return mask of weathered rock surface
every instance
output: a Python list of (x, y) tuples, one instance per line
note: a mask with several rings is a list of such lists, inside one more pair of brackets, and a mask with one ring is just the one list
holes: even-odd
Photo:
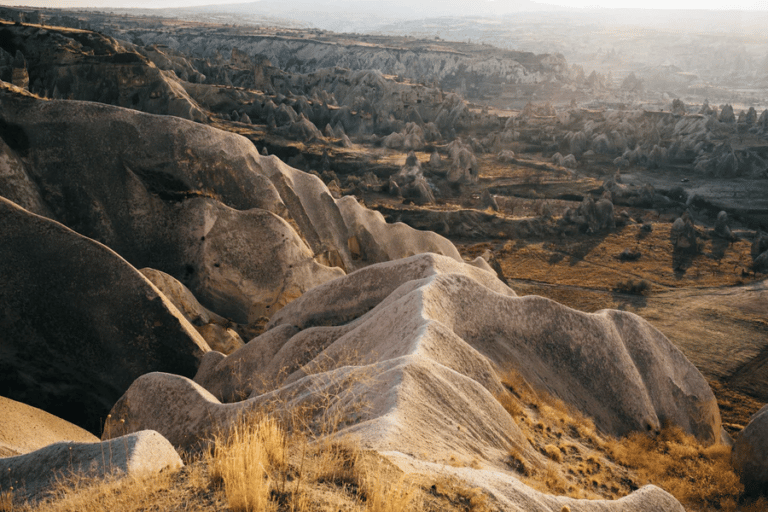
[(145, 277), (151, 281), (193, 326), (198, 327), (213, 323), (225, 325), (227, 320), (209, 310), (200, 304), (189, 289), (180, 282), (171, 276), (159, 270), (148, 268), (144, 268), (139, 270)]
[(387, 223), (381, 213), (365, 208), (352, 196), (345, 196), (335, 201), (350, 232), (349, 246), (353, 258), (369, 263), (378, 263), (408, 257), (417, 254), (429, 252), (450, 257), (457, 261), (463, 261), (456, 247), (447, 239), (431, 231), (422, 231), (416, 230), (399, 221), (393, 224)]
[[(288, 314), (277, 313), (272, 319), (265, 334), (231, 357), (221, 360), (215, 355), (207, 358), (194, 380), (210, 391), (220, 400), (226, 402), (236, 401), (243, 396), (253, 396), (263, 390), (264, 383), (276, 381), (281, 375), (286, 376), (308, 362), (307, 354), (301, 355), (299, 349), (290, 347), (289, 339), (300, 331), (315, 326), (340, 326), (327, 329), (331, 336), (338, 337), (353, 329), (350, 323), (378, 305), (405, 283), (443, 274), (458, 273), (468, 275), (493, 291), (504, 295), (515, 296), (514, 292), (491, 274), (474, 266), (431, 254), (422, 254), (408, 258), (371, 266), (320, 286), (310, 293), (298, 298)], [(296, 361), (287, 360), (286, 351), (296, 354)], [(319, 296), (325, 296), (325, 302), (316, 301)]]
[[(600, 428), (614, 434), (658, 429), (662, 421), (671, 420), (709, 444), (718, 441), (721, 430), (716, 402), (701, 374), (659, 332), (635, 315), (613, 311), (590, 314), (579, 313), (537, 296), (519, 298), (492, 290), (470, 276), (477, 271), (447, 273), (404, 282), (369, 311), (349, 322), (354, 310), (338, 311), (326, 293), (335, 286), (344, 289), (347, 278), (353, 288), (368, 274), (383, 271), (374, 265), (307, 294), (283, 310), (271, 329), (238, 352), (252, 352), (250, 364), (257, 380), (262, 370), (272, 375), (282, 368), (284, 386), (271, 393), (281, 395), (298, 386), (302, 400), (312, 400), (311, 382), (335, 387), (334, 379), (349, 379), (350, 365), (373, 365), (371, 376), (389, 372), (447, 372), (474, 390), (476, 384), (490, 393), (498, 392), (500, 385), (493, 368), (513, 367), (531, 383), (549, 391), (593, 417)], [(231, 406), (220, 405), (216, 397), (181, 378), (157, 375), (140, 379), (113, 410), (113, 424), (120, 417), (128, 430), (155, 427), (175, 442), (189, 443), (204, 436), (205, 415), (222, 418), (268, 399), (260, 382), (244, 380), (239, 397), (251, 395), (250, 399)], [(416, 426), (402, 416), (403, 425), (384, 422), (383, 418), (403, 409), (418, 410), (418, 403), (409, 404), (409, 395), (395, 390), (384, 391), (391, 382), (377, 392), (399, 396), (394, 402), (376, 398), (374, 407), (355, 420), (351, 428), (381, 450), (396, 431), (400, 435)], [(198, 416), (185, 427), (166, 408), (183, 393), (210, 413)], [(496, 407), (483, 399), (485, 405), (461, 413), (478, 417), (466, 418), (467, 424), (480, 425), (496, 421), (482, 416)], [(208, 364), (197, 378), (216, 385), (216, 366)], [(235, 381), (215, 391), (229, 399), (238, 395)], [(355, 383), (356, 392), (366, 394), (366, 381)], [(416, 271), (425, 264), (416, 257), (409, 265)], [(172, 380), (175, 391), (163, 391), (164, 380)], [(494, 274), (480, 272), (483, 281), (496, 280)], [(407, 450), (408, 442), (401, 438), (397, 450)], [(477, 430), (491, 432), (496, 428), (489, 424)], [(473, 310), (470, 304), (484, 304), (482, 311)], [(218, 361), (218, 367), (227, 368), (226, 359)], [(311, 310), (305, 324), (299, 318)], [(238, 351), (230, 356), (237, 365)], [(293, 323), (292, 312), (300, 316)], [(374, 297), (385, 295), (377, 290)]]
[[(365, 73), (375, 70), (388, 75), (398, 75), (418, 82), (424, 77), (441, 82), (442, 88), (466, 91), (468, 82), (481, 93), (498, 92), (500, 83), (527, 84), (542, 82), (566, 73), (567, 64), (562, 55), (536, 55), (527, 52), (501, 51), (486, 46), (451, 44), (432, 40), (428, 46), (419, 43), (413, 48), (392, 47), (388, 44), (373, 44), (366, 42), (338, 45), (315, 34), (311, 39), (273, 35), (254, 34), (248, 38), (235, 38), (225, 35), (209, 34), (204, 41), (195, 34), (180, 36), (150, 28), (141, 32), (142, 41), (165, 45), (183, 53), (199, 58), (214, 59), (217, 52), (242, 56), (261, 56), (285, 71), (311, 75), (338, 67)], [(255, 78), (237, 85), (252, 87), (259, 77), (257, 73)], [(252, 73), (240, 73), (238, 79), (248, 79)], [(118, 28), (111, 24), (104, 30), (113, 31)], [(248, 67), (240, 65), (240, 70)]]
[[(41, 196), (38, 187), (32, 180), (23, 162), (16, 152), (12, 149), (0, 138), (0, 190), (3, 196), (33, 213), (45, 216), (52, 216)], [(0, 137), (13, 137), (12, 133), (3, 133)]]
[(147, 430), (102, 442), (83, 443), (79, 442), (58, 442), (27, 454), (6, 458), (0, 458), (0, 474), (3, 474), (0, 490), (7, 490), (12, 487), (15, 496), (21, 496), (33, 500), (38, 499), (60, 479), (74, 473), (78, 473), (90, 478), (102, 478), (113, 475), (118, 477), (133, 476), (142, 476), (168, 469), (175, 469), (181, 467), (183, 463), (172, 445), (157, 432)]
[(185, 91), (174, 74), (166, 74), (135, 50), (105, 35), (88, 31), (26, 25), (3, 25), (0, 32), (4, 47), (16, 49), (26, 60), (28, 75), (28, 87), (30, 91), (45, 97), (91, 101), (121, 106), (159, 114), (167, 114), (201, 122), (207, 117), (201, 108)]
[(141, 269), (141, 273), (151, 281), (176, 307), (201, 335), (212, 350), (228, 354), (244, 345), (239, 333), (228, 327), (231, 322), (207, 309), (199, 303), (188, 288), (168, 274), (154, 269)]
[(768, 406), (765, 406), (752, 416), (748, 424), (740, 433), (736, 439), (732, 454), (732, 461), (745, 487), (746, 492), (753, 494), (766, 493), (768, 489), (768, 460), (765, 455), (768, 451)]
[[(479, 458), (496, 471), (506, 469), (502, 453), (512, 445), (536, 468), (543, 463), (540, 454), (531, 451), (520, 430), (492, 396), (504, 391), (495, 370), (511, 367), (533, 385), (547, 390), (593, 418), (600, 429), (615, 434), (658, 429), (663, 421), (675, 422), (708, 444), (720, 441), (720, 420), (715, 399), (703, 377), (666, 338), (637, 316), (616, 311), (583, 314), (539, 297), (517, 297), (492, 274), (436, 255), (421, 255), (402, 261), (370, 266), (305, 293), (274, 316), (267, 332), (229, 356), (213, 353), (204, 360), (195, 382), (176, 375), (155, 373), (139, 377), (113, 408), (108, 424), (114, 435), (150, 428), (160, 431), (178, 448), (197, 448), (217, 425), (227, 425), (244, 412), (274, 407), (278, 410), (309, 407), (312, 427), (356, 436), (365, 447), (413, 460), (414, 465), (435, 462), (446, 453)], [(654, 490), (654, 499), (669, 500), (667, 495)], [(481, 471), (474, 478), (490, 478)]]
[(64, 441), (87, 442), (99, 442), (98, 438), (87, 431), (73, 424), (39, 409), (4, 397), (0, 397), (0, 458), (18, 455), (31, 452), (56, 442)]
[(12, 150), (24, 153), (27, 174), (33, 179), (51, 216), (78, 232), (108, 245), (137, 268), (148, 267), (163, 271), (185, 284), (202, 304), (218, 314), (245, 325), (273, 312), (311, 287), (365, 265), (426, 251), (439, 252), (461, 260), (453, 244), (436, 234), (423, 234), (403, 225), (389, 227), (379, 215), (349, 203), (350, 198), (335, 201), (320, 179), (289, 167), (276, 158), (260, 156), (253, 145), (243, 137), (168, 116), (160, 117), (93, 103), (39, 100), (6, 92), (0, 98), (0, 118), (16, 136), (7, 138)]
[(100, 423), (114, 402), (138, 375), (157, 369), (193, 376), (204, 352), (209, 350), (207, 344), (171, 303), (142, 275), (107, 247), (86, 238), (55, 222), (33, 214), (0, 197), (0, 279), (3, 283), (0, 292), (0, 391), (5, 396), (42, 409), (94, 432), (100, 432)]

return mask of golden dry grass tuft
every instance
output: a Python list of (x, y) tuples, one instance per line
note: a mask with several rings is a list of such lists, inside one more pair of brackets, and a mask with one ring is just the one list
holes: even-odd
[(206, 456), (212, 479), (223, 487), (229, 506), (234, 512), (268, 511), (277, 510), (276, 504), (272, 500), (272, 492), (276, 485), (276, 474), (285, 473), (287, 452), (287, 440), (283, 430), (273, 418), (264, 417), (251, 421), (242, 419), (224, 435), (216, 435), (210, 451)]
[[(235, 512), (287, 511), (296, 512), (346, 510), (364, 512), (421, 510), (424, 491), (401, 473), (398, 477), (390, 467), (362, 451), (353, 439), (314, 439), (301, 432), (289, 434), (274, 417), (263, 413), (242, 417), (229, 428), (215, 435), (208, 450), (177, 471), (166, 471), (144, 477), (120, 477), (116, 475), (100, 480), (75, 474), (62, 479), (39, 503), (33, 505), (14, 501), (11, 492), (0, 494), (0, 512), (93, 512), (184, 511), (191, 510), (209, 512), (224, 510)], [(430, 510), (461, 510), (444, 504)]]
[(14, 495), (12, 489), (7, 491), (0, 491), (0, 512), (4, 512), (12, 510), (14, 503)]
[(653, 436), (642, 433), (634, 433), (621, 440), (612, 440), (608, 446), (608, 451), (617, 462), (633, 470), (641, 484), (652, 483), (661, 487), (668, 491), (687, 507), (696, 510), (735, 510), (738, 501), (744, 489), (730, 462), (731, 448), (723, 445), (702, 446), (694, 437), (687, 434), (677, 425), (666, 425), (659, 434)]
[(106, 510), (123, 512), (156, 511), (219, 510), (225, 507), (224, 501), (208, 488), (207, 468), (201, 464), (192, 464), (179, 471), (167, 471), (151, 475), (119, 478), (115, 476), (96, 481), (78, 474), (71, 475), (60, 480), (47, 496), (34, 506), (19, 502), (14, 503), (8, 508), (0, 508), (5, 512), (102, 512)]
[(419, 510), (423, 507), (416, 501), (416, 488), (406, 482), (404, 478), (392, 484), (387, 484), (375, 474), (370, 474), (365, 476), (364, 483), (364, 494), (366, 497), (366, 512), (404, 512), (412, 510)]
[(667, 425), (658, 433), (637, 432), (619, 440), (599, 433), (593, 422), (546, 392), (532, 389), (517, 372), (509, 371), (501, 375), (502, 382), (509, 391), (508, 396), (501, 396), (499, 401), (517, 422), (531, 445), (548, 459), (545, 468), (537, 471), (524, 457), (521, 447), (510, 448), (509, 464), (528, 485), (543, 492), (587, 499), (607, 498), (614, 499), (623, 496), (645, 484), (654, 484), (668, 491), (689, 510), (758, 510), (758, 504), (765, 504), (764, 497), (753, 503), (745, 501), (742, 486), (730, 462), (730, 447), (722, 445), (704, 446), (677, 426)]

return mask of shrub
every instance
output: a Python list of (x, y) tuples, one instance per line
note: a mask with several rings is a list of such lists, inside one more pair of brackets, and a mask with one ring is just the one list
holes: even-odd
[(651, 286), (649, 282), (644, 279), (640, 280), (636, 280), (629, 278), (625, 281), (621, 281), (615, 286), (614, 290), (618, 292), (631, 294), (638, 295), (643, 295), (646, 291), (650, 290)]

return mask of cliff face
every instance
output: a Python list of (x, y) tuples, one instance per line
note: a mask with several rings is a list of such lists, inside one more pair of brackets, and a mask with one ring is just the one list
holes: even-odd
[(279, 32), (261, 30), (257, 33), (241, 34), (235, 29), (226, 33), (208, 33), (204, 36), (178, 28), (173, 30), (150, 28), (127, 31), (106, 26), (97, 28), (118, 38), (138, 38), (145, 44), (160, 44), (193, 57), (213, 59), (220, 55), (228, 56), (234, 52), (265, 57), (276, 67), (286, 72), (307, 74), (326, 68), (340, 67), (356, 70), (376, 69), (386, 75), (396, 75), (413, 81), (436, 82), (445, 89), (475, 96), (498, 93), (505, 84), (537, 84), (553, 80), (565, 80), (568, 72), (568, 64), (562, 55), (538, 55), (528, 52), (507, 51), (484, 45), (439, 41), (415, 40), (411, 38), (378, 38), (374, 36), (324, 35), (311, 39), (307, 33)]

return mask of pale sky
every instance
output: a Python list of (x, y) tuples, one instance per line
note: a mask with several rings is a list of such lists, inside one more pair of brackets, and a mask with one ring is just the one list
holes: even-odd
[[(740, 0), (727, 2), (706, 0), (696, 1), (674, 0), (630, 0), (618, 3), (614, 0), (533, 0), (537, 3), (575, 8), (595, 7), (606, 8), (683, 9), (742, 10), (757, 10), (764, 11), (768, 10), (768, 0), (761, 1), (753, 0)], [(70, 8), (95, 7), (103, 9), (114, 8), (156, 8), (187, 7), (203, 5), (247, 3), (255, 0), (60, 0), (56, 1), (46, 0), (0, 0), (0, 5), (57, 8), (65, 9)], [(506, 3), (506, 0), (481, 0), (479, 1)], [(379, 0), (382, 4), (386, 4), (386, 0)]]

